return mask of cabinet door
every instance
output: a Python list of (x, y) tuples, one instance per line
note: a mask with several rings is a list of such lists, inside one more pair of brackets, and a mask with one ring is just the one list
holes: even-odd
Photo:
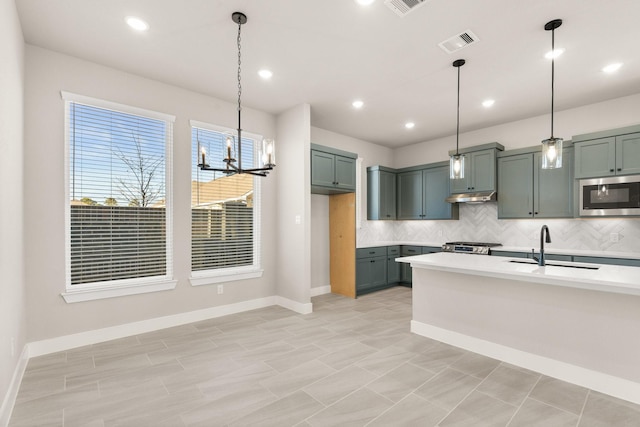
[(412, 171), (398, 174), (397, 179), (397, 219), (403, 220), (410, 219), (422, 219), (423, 215), (422, 208), (422, 171)]
[(356, 182), (356, 159), (335, 155), (335, 187), (346, 190), (355, 190)]
[(445, 201), (445, 198), (449, 196), (449, 186), (450, 182), (449, 173), (449, 168), (446, 166), (442, 167), (432, 168), (423, 171), (424, 206), (423, 211), (426, 219), (453, 219), (452, 213), (454, 209), (452, 204)]
[(318, 151), (311, 151), (311, 185), (330, 187), (334, 187), (335, 175), (335, 157), (334, 155)]
[(588, 141), (578, 142), (574, 144), (575, 165), (575, 178), (579, 178), (598, 177), (615, 175), (616, 152), (615, 141), (615, 137), (607, 137)]
[(495, 150), (491, 149), (470, 153), (471, 163), (471, 184), (469, 191), (475, 192), (484, 191), (491, 191), (495, 190), (496, 170), (496, 155)]
[(356, 259), (356, 295), (362, 290), (366, 289), (371, 286), (372, 279), (372, 270), (370, 266), (371, 262), (371, 258), (363, 258), (359, 259)]
[(387, 284), (392, 285), (400, 282), (401, 278), (401, 263), (396, 262), (395, 257), (391, 256), (387, 258)]
[(573, 176), (572, 172), (573, 162), (573, 149), (563, 149), (563, 168), (542, 170), (541, 166), (542, 152), (534, 153), (534, 162), (535, 166), (534, 173), (534, 216), (537, 218), (552, 218), (573, 217)]
[(401, 282), (405, 284), (412, 284), (412, 268), (410, 264), (404, 263), (402, 263), (401, 272)]
[(502, 219), (519, 218), (529, 218), (533, 216), (533, 165), (532, 154), (522, 154), (513, 156), (498, 158), (498, 218)]
[(391, 172), (381, 171), (380, 174), (380, 191), (381, 189), (380, 200), (381, 204), (380, 211), (382, 219), (392, 220), (396, 219), (396, 174)]
[(640, 133), (635, 133), (616, 137), (616, 174), (620, 175), (635, 174), (640, 174)]

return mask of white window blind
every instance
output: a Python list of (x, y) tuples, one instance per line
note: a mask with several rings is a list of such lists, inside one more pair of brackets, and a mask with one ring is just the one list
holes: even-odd
[[(167, 278), (171, 276), (171, 227), (170, 190), (172, 131), (172, 120), (146, 116), (137, 109), (129, 108), (137, 114), (119, 110), (118, 106), (97, 99), (87, 102), (87, 98), (63, 94), (66, 103), (68, 168), (67, 262), (68, 284), (72, 286), (86, 284), (112, 284), (154, 278)], [(149, 115), (162, 116), (158, 113), (149, 112)]]
[[(223, 160), (226, 154), (226, 137), (233, 134), (232, 130), (204, 124), (192, 127), (192, 181), (191, 185), (192, 229), (192, 271), (203, 274), (228, 275), (256, 270), (259, 266), (259, 178), (246, 174), (227, 175), (221, 172), (201, 171), (197, 166), (201, 159), (202, 148), (206, 153), (206, 163), (212, 167), (225, 168)], [(253, 167), (256, 156), (257, 143), (261, 140), (258, 135), (243, 134), (242, 145), (242, 164), (244, 168)]]

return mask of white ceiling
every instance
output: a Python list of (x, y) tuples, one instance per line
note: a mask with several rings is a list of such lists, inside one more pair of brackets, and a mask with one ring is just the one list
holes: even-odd
[[(639, 0), (430, 0), (402, 18), (396, 15), (379, 0), (366, 8), (348, 0), (16, 0), (26, 42), (233, 102), (237, 95), (236, 24), (231, 21), (231, 13), (237, 10), (248, 15), (248, 23), (242, 27), (243, 71), (243, 105), (276, 114), (302, 103), (311, 104), (311, 125), (392, 148), (455, 134), (457, 73), (451, 62), (462, 57), (468, 62), (461, 70), (461, 133), (550, 112), (551, 63), (542, 56), (551, 48), (551, 33), (543, 30), (545, 22), (559, 17), (565, 22), (556, 32), (556, 46), (567, 50), (556, 62), (556, 111), (640, 92)], [(450, 56), (438, 47), (438, 43), (464, 30), (470, 30), (481, 40)], [(140, 16), (150, 24), (150, 30), (142, 35), (124, 25), (125, 15)], [(625, 62), (623, 68), (612, 76), (599, 71), (609, 62)], [(256, 72), (265, 66), (275, 72), (271, 81), (261, 81)], [(355, 98), (365, 101), (364, 109), (355, 111), (350, 104)], [(490, 110), (480, 105), (486, 97), (497, 100)], [(415, 121), (415, 129), (405, 130), (404, 122)]]

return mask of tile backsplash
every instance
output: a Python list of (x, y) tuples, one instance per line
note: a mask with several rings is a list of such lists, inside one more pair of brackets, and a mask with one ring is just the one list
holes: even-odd
[(548, 225), (553, 242), (546, 247), (557, 249), (573, 249), (597, 251), (626, 252), (640, 252), (640, 219), (636, 218), (545, 219), (517, 220), (497, 220), (497, 203), (476, 204), (461, 204), (458, 221), (362, 221), (362, 226), (357, 232), (357, 245), (363, 245), (390, 241), (443, 243), (447, 241), (465, 240), (469, 241), (498, 242), (505, 246), (528, 247), (537, 248), (539, 244), (540, 229), (543, 224)]

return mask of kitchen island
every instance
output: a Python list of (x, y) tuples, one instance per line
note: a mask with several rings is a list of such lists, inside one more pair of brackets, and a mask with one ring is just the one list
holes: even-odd
[(527, 263), (523, 259), (450, 253), (436, 253), (396, 259), (410, 264), (413, 270), (413, 313), (411, 327), (412, 332), (627, 400), (640, 404), (640, 281), (640, 268), (634, 267), (573, 263), (549, 261), (545, 267)]

